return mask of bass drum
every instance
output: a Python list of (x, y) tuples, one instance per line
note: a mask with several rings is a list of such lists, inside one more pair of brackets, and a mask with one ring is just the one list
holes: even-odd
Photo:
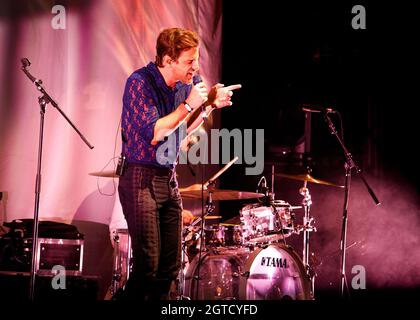
[(291, 247), (280, 244), (274, 244), (264, 248), (258, 248), (254, 250), (247, 248), (228, 249), (218, 248), (202, 254), (200, 266), (198, 260), (198, 254), (186, 270), (184, 293), (193, 300), (311, 300), (310, 283), (301, 260)]

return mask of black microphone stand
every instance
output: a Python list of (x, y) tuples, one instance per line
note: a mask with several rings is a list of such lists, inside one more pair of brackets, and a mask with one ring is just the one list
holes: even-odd
[(63, 116), (88, 146), (91, 150), (93, 147), (86, 139), (65, 114), (51, 96), (47, 92), (42, 85), (42, 80), (34, 78), (26, 68), (32, 63), (26, 58), (21, 59), (22, 65), (22, 70), (31, 81), (42, 94), (38, 99), (38, 101), (40, 108), (40, 121), (39, 140), (37, 170), (35, 186), (35, 198), (34, 213), (32, 245), (31, 272), (29, 297), (30, 301), (34, 301), (35, 285), (35, 278), (38, 249), (38, 236), (39, 214), (39, 205), (41, 189), (41, 177), (42, 157), (43, 143), (44, 121), (46, 106), (50, 102)]
[(327, 110), (323, 112), (324, 119), (329, 128), (331, 134), (335, 135), (344, 152), (345, 158), (345, 178), (344, 201), (342, 223), (342, 227), (340, 245), (341, 258), (340, 265), (340, 295), (343, 299), (344, 295), (344, 288), (346, 281), (345, 271), (346, 255), (346, 238), (348, 215), (348, 208), (350, 188), (352, 170), (354, 169), (360, 177), (365, 185), (370, 195), (374, 201), (376, 205), (379, 205), (380, 203), (374, 192), (367, 182), (363, 175), (361, 170), (354, 161), (351, 154), (346, 147), (342, 138), (338, 134), (335, 127), (330, 118), (328, 114), (330, 112)]

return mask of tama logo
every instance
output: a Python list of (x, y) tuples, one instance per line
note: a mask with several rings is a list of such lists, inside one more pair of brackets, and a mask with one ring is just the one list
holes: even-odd
[(280, 268), (287, 268), (289, 267), (287, 261), (287, 259), (278, 258), (270, 257), (262, 257), (261, 262), (261, 266), (275, 267)]

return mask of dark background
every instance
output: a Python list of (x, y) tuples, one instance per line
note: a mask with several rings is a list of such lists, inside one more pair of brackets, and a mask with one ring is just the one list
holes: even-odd
[[(308, 164), (315, 178), (344, 185), (344, 154), (335, 137), (330, 134), (321, 114), (311, 113), (311, 153), (297, 154), (292, 150), (304, 137), (305, 120), (301, 105), (308, 104), (332, 108), (339, 111), (342, 116), (345, 144), (381, 202), (381, 206), (376, 206), (359, 178), (353, 170), (349, 208), (348, 245), (355, 244), (348, 249), (347, 274), (351, 281), (351, 265), (364, 265), (367, 270), (368, 291), (351, 292), (360, 296), (377, 289), (419, 288), (420, 284), (413, 272), (420, 261), (418, 255), (411, 254), (412, 244), (419, 244), (419, 190), (416, 151), (418, 145), (416, 88), (418, 65), (414, 44), (416, 25), (412, 16), (415, 10), (402, 3), (388, 5), (363, 1), (331, 2), (269, 2), (223, 1), (223, 84), (241, 83), (243, 87), (235, 92), (233, 99), (234, 105), (221, 111), (221, 128), (265, 129), (265, 175), (271, 189), (271, 172), (293, 174), (304, 173)], [(340, 189), (322, 185), (308, 184), (314, 202), (311, 209), (318, 231), (312, 234), (311, 249), (317, 256), (319, 264), (316, 288), (338, 293), (339, 247), (344, 192)], [(254, 191), (261, 176), (248, 176), (244, 175), (245, 165), (234, 165), (220, 179), (220, 188)], [(298, 191), (304, 182), (277, 177), (274, 182), (275, 197), (298, 206), (303, 200)], [(256, 201), (221, 201), (220, 206), (222, 222), (239, 223), (239, 213), (245, 204)], [(366, 29), (353, 30), (351, 23), (353, 6), (361, 4), (366, 8)], [(301, 255), (302, 235), (292, 235), (287, 241)], [(335, 126), (341, 132), (340, 118), (335, 114), (330, 114)], [(301, 223), (303, 211), (296, 210), (297, 223)]]

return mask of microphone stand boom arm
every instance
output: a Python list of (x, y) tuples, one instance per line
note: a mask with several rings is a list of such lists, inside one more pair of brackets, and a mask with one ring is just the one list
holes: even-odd
[(344, 152), (345, 158), (345, 178), (344, 201), (342, 223), (342, 227), (340, 245), (341, 256), (340, 267), (340, 296), (344, 298), (344, 286), (346, 281), (345, 274), (346, 252), (346, 234), (347, 230), (348, 210), (349, 197), (351, 177), (351, 173), (352, 169), (355, 169), (356, 173), (360, 176), (375, 204), (379, 206), (380, 202), (374, 192), (367, 182), (363, 175), (361, 170), (354, 161), (351, 154), (346, 147), (343, 141), (338, 134), (336, 129), (328, 114), (328, 112), (324, 112), (323, 115), (331, 133), (336, 137)]

